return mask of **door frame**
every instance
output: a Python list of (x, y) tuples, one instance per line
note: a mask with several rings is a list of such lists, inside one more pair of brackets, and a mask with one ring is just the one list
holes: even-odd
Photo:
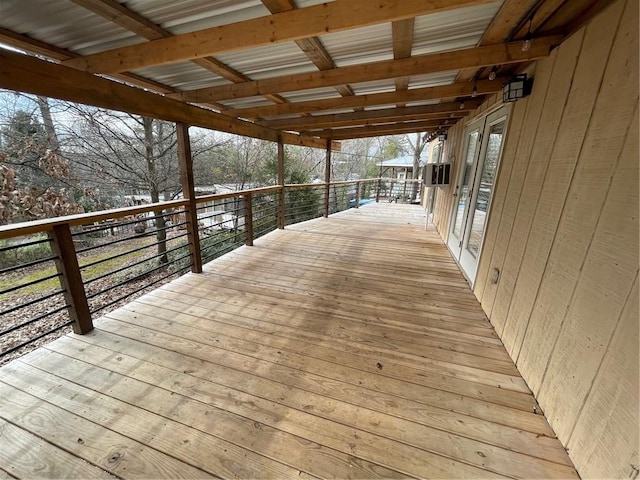
[[(459, 168), (456, 174), (454, 197), (448, 228), (447, 246), (463, 274), (473, 288), (479, 264), (483, 253), (484, 241), (491, 213), (494, 192), (500, 172), (505, 144), (508, 137), (511, 117), (511, 105), (499, 105), (498, 105), (466, 123), (462, 142), (467, 142), (468, 135), (477, 128), (477, 123), (481, 122), (479, 144), (474, 156), (473, 177), (471, 182), (473, 186), (465, 210), (462, 227), (462, 238), (457, 239), (460, 244), (456, 252), (450, 245), (451, 237), (457, 238), (453, 233), (456, 212), (459, 202), (457, 194), (461, 191), (464, 173), (464, 165), (461, 160), (466, 160), (468, 145), (463, 143), (463, 154), (460, 158)], [(471, 227), (468, 223), (470, 217), (471, 207), (477, 201), (483, 164), (486, 157), (486, 150), (488, 142), (488, 134), (491, 127), (504, 120), (504, 131), (496, 166), (496, 171), (490, 196), (489, 196), (482, 234), (478, 248), (478, 254), (473, 268), (469, 268), (468, 262), (463, 262), (464, 251), (469, 240), (471, 232)], [(467, 263), (467, 269), (463, 268), (463, 263)]]

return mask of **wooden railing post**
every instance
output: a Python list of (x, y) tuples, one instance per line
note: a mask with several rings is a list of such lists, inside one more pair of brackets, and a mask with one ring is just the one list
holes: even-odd
[(188, 205), (185, 206), (185, 210), (187, 233), (191, 262), (191, 269), (193, 273), (202, 273), (202, 260), (198, 227), (197, 212), (197, 206), (194, 185), (193, 168), (188, 129), (187, 125), (180, 123), (176, 123), (177, 135), (178, 154), (180, 169), (182, 189), (185, 200), (188, 200)]
[(325, 171), (325, 187), (324, 210), (324, 216), (326, 219), (329, 215), (329, 199), (330, 193), (331, 171), (331, 147), (332, 143), (330, 139), (327, 142), (326, 154)]
[(93, 328), (91, 315), (80, 270), (71, 232), (69, 225), (65, 223), (54, 226), (50, 236), (52, 240), (51, 247), (56, 257), (55, 265), (60, 276), (61, 287), (64, 291), (64, 297), (68, 307), (69, 315), (73, 323), (73, 331), (78, 334), (84, 334), (90, 332)]
[(277, 170), (277, 178), (280, 188), (278, 192), (277, 219), (278, 229), (285, 229), (285, 189), (284, 185), (285, 183), (284, 172), (285, 168), (284, 161), (284, 146), (281, 135), (279, 133), (278, 138)]
[(381, 190), (381, 177), (379, 177), (377, 182), (376, 197), (376, 203), (379, 203)]
[(248, 246), (253, 246), (254, 233), (253, 228), (253, 217), (252, 200), (252, 196), (250, 192), (243, 195), (245, 218), (244, 224), (246, 236), (245, 244)]
[(360, 196), (360, 182), (358, 181), (356, 181), (355, 203), (355, 208), (359, 208)]

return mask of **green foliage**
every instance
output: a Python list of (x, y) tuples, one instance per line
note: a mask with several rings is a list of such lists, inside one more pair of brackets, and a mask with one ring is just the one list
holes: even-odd
[[(45, 242), (32, 245), (28, 245), (0, 252), (0, 268), (4, 269), (5, 268), (14, 267), (39, 260), (49, 257), (52, 255), (49, 242)], [(0, 240), (0, 249), (6, 248), (12, 245), (8, 240)], [(29, 238), (29, 242), (44, 240), (47, 236), (41, 235)]]

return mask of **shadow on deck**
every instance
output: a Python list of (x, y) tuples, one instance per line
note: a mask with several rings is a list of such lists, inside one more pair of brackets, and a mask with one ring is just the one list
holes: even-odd
[(207, 265), (202, 275), (188, 274), (95, 321), (96, 330), (85, 336), (70, 334), (0, 368), (0, 470), (17, 477), (110, 477), (108, 472), (123, 478), (272, 477), (396, 478), (401, 477), (576, 477), (571, 463), (436, 232), (424, 229), (423, 209), (408, 205), (377, 204), (278, 230)]

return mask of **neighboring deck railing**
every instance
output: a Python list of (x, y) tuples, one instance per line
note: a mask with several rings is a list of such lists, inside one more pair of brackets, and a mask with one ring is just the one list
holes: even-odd
[[(254, 240), (278, 228), (353, 208), (358, 208), (362, 201), (379, 201), (382, 197), (397, 201), (396, 179), (370, 179), (344, 182), (275, 186), (166, 202), (1, 226), (0, 231), (0, 361), (12, 354), (16, 355), (29, 346), (46, 341), (48, 337), (70, 326), (80, 335), (93, 329), (92, 318), (171, 278), (189, 271), (201, 272), (202, 265), (242, 245), (252, 245)], [(417, 180), (400, 181), (405, 192)]]

